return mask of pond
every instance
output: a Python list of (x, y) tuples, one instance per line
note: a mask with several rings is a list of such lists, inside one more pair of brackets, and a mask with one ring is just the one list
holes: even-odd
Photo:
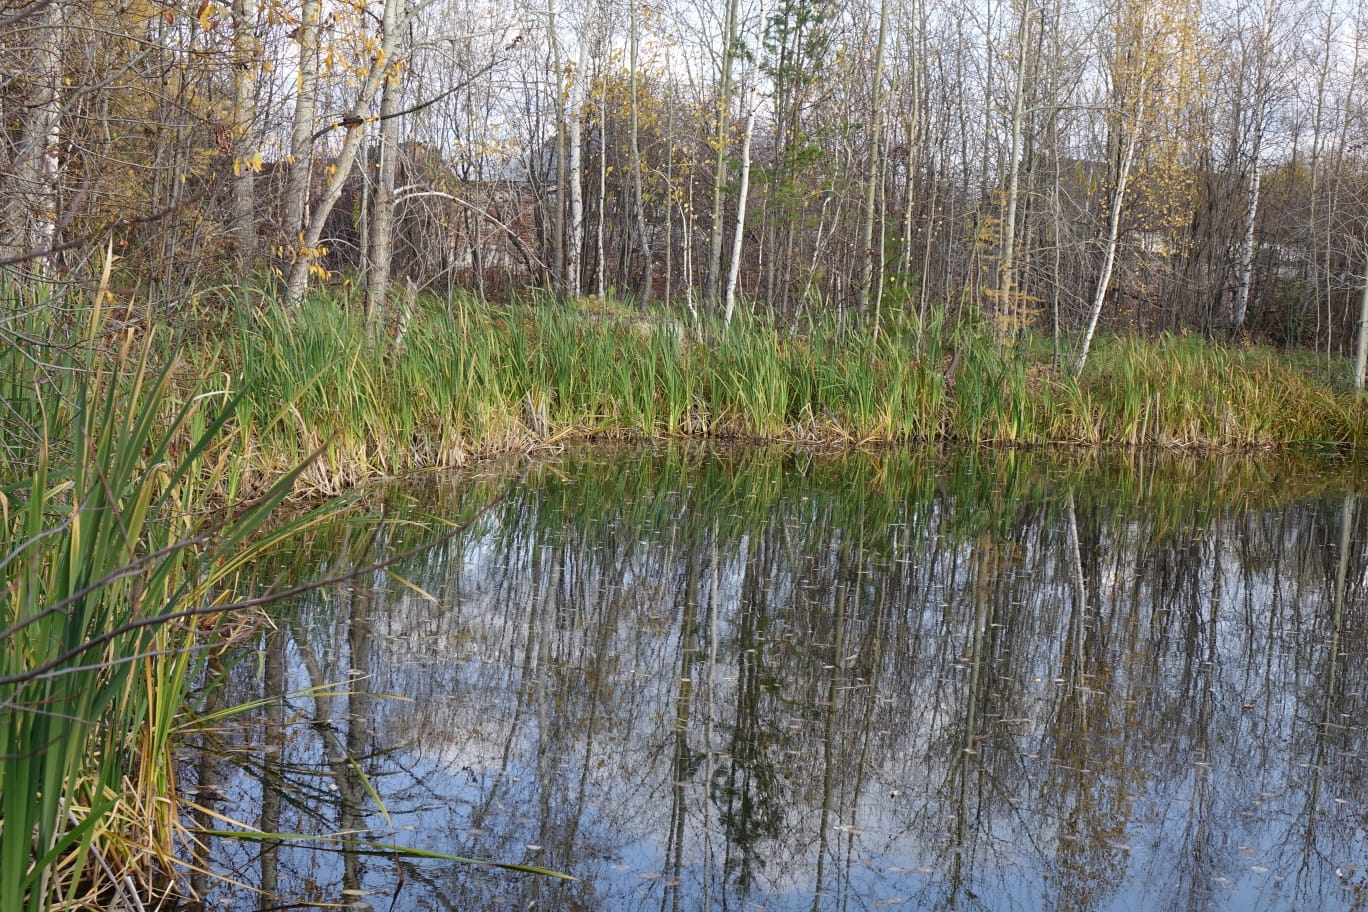
[[(663, 447), (578, 449), (503, 473), (401, 486), (384, 493), (390, 520), (317, 533), (305, 554), (281, 555), (278, 574), (335, 574), (362, 562), (391, 560), (459, 521), (471, 525), (445, 542), (277, 608), (230, 664), (215, 706), (283, 696), (212, 728), (182, 776), (206, 829), (246, 828), (313, 839), (205, 839), (212, 876), (194, 878), (209, 908), (272, 909), (331, 903), (378, 910), (841, 910), (899, 906), (932, 910), (1368, 909), (1368, 617), (1368, 512), (1349, 464), (1278, 457), (1191, 458), (1140, 453), (877, 452), (829, 456), (788, 450)], [(394, 852), (388, 845), (557, 869), (575, 881)]]

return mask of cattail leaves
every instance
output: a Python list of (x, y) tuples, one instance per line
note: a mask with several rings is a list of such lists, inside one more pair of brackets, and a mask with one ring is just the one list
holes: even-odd
[(63, 405), (47, 408), (37, 446), (22, 459), (35, 470), (25, 483), (7, 474), (0, 532), (0, 580), (6, 592), (6, 609), (0, 627), (0, 909), (37, 911), (98, 894), (120, 870), (118, 890), (152, 888), (147, 879), (171, 857), (175, 817), (171, 738), (200, 656), (201, 625), (212, 625), (224, 592), (240, 584), (238, 574), (259, 548), (298, 527), (288, 523), (253, 541), (271, 511), (295, 485), (298, 473), (288, 474), (249, 504), (223, 504), (220, 470), (206, 471), (206, 456), (232, 418), (234, 398), (206, 414), (221, 397), (188, 395), (174, 388), (175, 363), (156, 368), (148, 345), (135, 357), (129, 344), (110, 356), (89, 352), (64, 364), (40, 364), (11, 349), (0, 357), (11, 392)]
[(338, 491), (365, 477), (459, 464), (473, 455), (535, 446), (569, 436), (696, 436), (833, 443), (884, 443), (929, 440), (1034, 445), (1052, 442), (1177, 447), (1264, 447), (1313, 440), (1355, 445), (1364, 440), (1367, 419), (1344, 392), (1318, 382), (1283, 356), (1266, 349), (1229, 350), (1190, 336), (1102, 337), (1083, 376), (1060, 376), (1043, 341), (1027, 332), (1014, 347), (1003, 349), (987, 323), (908, 320), (873, 333), (819, 321), (803, 335), (784, 333), (758, 317), (743, 313), (727, 328), (705, 326), (696, 338), (669, 314), (538, 301), (496, 305), (418, 300), (402, 351), (368, 347), (360, 317), (321, 297), (293, 312), (272, 312), (244, 337), (240, 363), (252, 366), (244, 402), (237, 409), (252, 449), (264, 458), (257, 472), (286, 468), (324, 440), (331, 443), (304, 481), (322, 491)]

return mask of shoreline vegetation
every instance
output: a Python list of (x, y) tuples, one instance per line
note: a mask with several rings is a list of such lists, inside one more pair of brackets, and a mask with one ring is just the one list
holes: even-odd
[[(848, 448), (886, 444), (1116, 445), (1181, 449), (1312, 448), (1353, 455), (1368, 442), (1368, 410), (1347, 382), (1325, 382), (1307, 362), (1263, 347), (1214, 345), (1194, 336), (1100, 337), (1080, 378), (1056, 370), (1050, 341), (1026, 334), (1005, 346), (990, 323), (885, 318), (878, 334), (832, 320), (791, 332), (749, 315), (725, 329), (594, 300), (481, 305), (468, 298), (420, 299), (383, 333), (368, 332), (363, 316), (337, 297), (315, 294), (296, 308), (206, 311), (178, 318), (179, 333), (122, 329), (91, 309), (28, 306), (9, 288), (16, 307), (0, 352), (0, 400), (6, 410), (4, 447), (0, 449), (0, 576), (9, 604), (0, 639), (0, 908), (31, 911), (128, 905), (158, 895), (197, 838), (184, 821), (195, 802), (178, 792), (175, 746), (198, 739), (237, 710), (208, 710), (203, 698), (223, 672), (208, 661), (230, 641), (251, 641), (280, 581), (260, 578), (257, 557), (341, 519), (329, 497), (372, 480), (595, 437), (772, 441)], [(292, 494), (316, 504), (282, 520), (276, 510)]]
[(314, 296), (295, 309), (270, 308), (243, 326), (230, 346), (193, 356), (190, 376), (233, 375), (245, 391), (234, 428), (247, 491), (318, 451), (300, 481), (315, 493), (332, 495), (369, 479), (466, 464), (472, 459), (586, 438), (691, 438), (772, 441), (840, 447), (914, 443), (1028, 446), (1059, 444), (1204, 449), (1312, 448), (1357, 451), (1368, 442), (1368, 408), (1349, 383), (1350, 365), (1341, 365), (1342, 382), (1327, 382), (1318, 364), (1267, 347), (1210, 342), (1196, 335), (1101, 336), (1081, 377), (1056, 369), (1049, 339), (1025, 334), (1005, 347), (986, 321), (947, 326), (943, 321), (885, 320), (878, 333), (840, 326), (836, 319), (793, 332), (776, 329), (759, 316), (735, 320), (730, 327), (692, 326), (663, 311), (648, 314), (600, 300), (483, 305), (465, 300), (422, 300), (377, 343), (368, 337), (363, 318), (334, 299)]
[(159, 365), (169, 373), (158, 406), (169, 415), (193, 402), (202, 425), (229, 406), (202, 445), (214, 492), (229, 502), (261, 493), (284, 474), (293, 476), (293, 496), (329, 497), (364, 483), (587, 439), (684, 439), (775, 442), (835, 449), (906, 444), (1145, 447), (1173, 450), (1300, 450), (1353, 453), (1368, 445), (1368, 399), (1352, 387), (1352, 364), (1259, 345), (1212, 341), (1195, 334), (1099, 335), (1082, 375), (1070, 372), (1071, 353), (1031, 330), (1006, 341), (987, 318), (946, 321), (943, 311), (920, 323), (914, 315), (886, 314), (876, 332), (833, 316), (823, 322), (778, 329), (764, 314), (743, 313), (729, 325), (695, 324), (658, 306), (647, 312), (615, 300), (528, 298), (497, 305), (466, 296), (416, 298), (377, 335), (357, 305), (336, 295), (316, 293), (292, 309), (265, 297), (250, 311), (231, 300), (177, 318), (174, 330), (108, 320), (99, 310), (71, 308), (53, 320), (36, 301), (27, 320), (13, 321), (0, 360), (10, 426), (0, 482), (24, 479), (43, 441), (40, 424), (63, 420), (46, 405), (77, 394), (72, 377), (88, 371), (122, 374)]

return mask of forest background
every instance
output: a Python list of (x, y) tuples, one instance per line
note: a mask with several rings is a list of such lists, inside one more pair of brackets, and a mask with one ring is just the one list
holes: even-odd
[(728, 320), (739, 308), (761, 308), (784, 327), (834, 315), (869, 327), (893, 315), (984, 314), (1006, 335), (1026, 326), (1069, 334), (1067, 361), (1081, 369), (1096, 327), (1253, 338), (1330, 355), (1353, 350), (1368, 257), (1364, 93), (1367, 8), (1356, 0), (1266, 0), (1262, 3), (1021, 0), (979, 2), (770, 0), (582, 0), (501, 4), (464, 0), (232, 0), (72, 2), (37, 0), (1, 15), (0, 262), (16, 281), (97, 284), (108, 243), (117, 259), (104, 291), (124, 322), (162, 323), (272, 284), (286, 308), (320, 285), (343, 293), (381, 326), (396, 283), (444, 296), (457, 289), (496, 299), (536, 288), (561, 296), (660, 300)]

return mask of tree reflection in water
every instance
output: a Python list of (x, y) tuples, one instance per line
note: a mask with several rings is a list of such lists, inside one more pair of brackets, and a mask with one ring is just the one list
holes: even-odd
[[(1365, 519), (1352, 480), (1321, 466), (1265, 460), (1193, 460), (1140, 454), (1072, 460), (1044, 454), (859, 454), (835, 458), (760, 450), (588, 450), (539, 466), (465, 537), (292, 607), (233, 674), (230, 701), (291, 692), (237, 733), (236, 765), (215, 764), (222, 813), (269, 832), (334, 833), (349, 851), (303, 844), (214, 841), (211, 863), (231, 878), (278, 895), (257, 898), (244, 886), (210, 883), (208, 900), (242, 908), (363, 899), (377, 909), (818, 910), (901, 904), (928, 909), (1364, 909), (1368, 851), (1365, 743)], [(454, 517), (503, 481), (478, 479), (390, 492), (401, 517), (374, 537), (319, 534), (309, 555), (282, 556), (280, 572), (314, 572), (360, 560), (359, 537), (379, 556), (421, 540), (424, 516)], [(577, 875), (573, 883), (370, 850), (373, 841), (552, 867)]]

